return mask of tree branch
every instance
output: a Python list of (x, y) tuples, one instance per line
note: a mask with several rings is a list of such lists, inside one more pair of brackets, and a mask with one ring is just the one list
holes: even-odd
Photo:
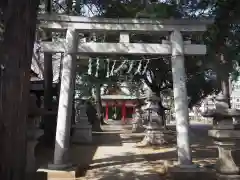
[(161, 91), (158, 90), (160, 89), (159, 88), (156, 84), (155, 81), (152, 81), (152, 84), (148, 79), (146, 75), (142, 78), (144, 78), (144, 81), (151, 90), (156, 93)]

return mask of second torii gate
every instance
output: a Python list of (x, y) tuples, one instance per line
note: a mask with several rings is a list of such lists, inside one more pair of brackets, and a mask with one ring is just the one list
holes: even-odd
[[(192, 166), (192, 161), (189, 141), (188, 106), (186, 84), (185, 78), (184, 55), (206, 55), (206, 46), (201, 44), (191, 44), (191, 41), (184, 41), (181, 33), (206, 32), (206, 25), (213, 22), (210, 20), (174, 20), (120, 19), (87, 18), (74, 16), (56, 15), (42, 15), (38, 18), (40, 21), (40, 27), (53, 32), (66, 32), (66, 36), (65, 40), (56, 42), (42, 42), (41, 46), (44, 53), (55, 53), (59, 52), (64, 53), (61, 82), (61, 86), (57, 120), (56, 139), (53, 167), (57, 169), (63, 169), (68, 167), (68, 153), (70, 141), (70, 132), (72, 109), (72, 105), (76, 68), (76, 55), (97, 55), (101, 54), (108, 55), (115, 54), (122, 55), (126, 54), (137, 55), (171, 55), (174, 94), (174, 98), (176, 119), (177, 138), (178, 156), (179, 164), (183, 166)], [(120, 43), (94, 42), (79, 42), (79, 33), (86, 33), (102, 32), (106, 33), (111, 32), (119, 32), (120, 36)], [(170, 41), (164, 41), (160, 44), (138, 43), (130, 43), (129, 33), (136, 33), (146, 34), (150, 33), (159, 34), (163, 33), (167, 34), (171, 33), (170, 37)]]

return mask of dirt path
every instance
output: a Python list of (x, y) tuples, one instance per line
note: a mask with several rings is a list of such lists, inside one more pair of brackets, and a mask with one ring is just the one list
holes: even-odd
[[(154, 172), (152, 167), (140, 153), (138, 149), (134, 147), (136, 140), (137, 142), (140, 136), (141, 139), (141, 135), (132, 136), (129, 131), (124, 128), (120, 125), (120, 126), (115, 125), (114, 127), (109, 126), (105, 127), (105, 133), (99, 134), (95, 136), (94, 141), (99, 145), (94, 155), (91, 163), (86, 173), (85, 178), (93, 180), (122, 180), (120, 179), (129, 180), (145, 180), (149, 179), (154, 180), (159, 180), (159, 176), (158, 173)], [(113, 132), (109, 131), (114, 128)]]
[[(177, 160), (176, 143), (176, 138), (174, 134), (170, 135), (170, 140), (168, 145), (160, 147), (142, 148), (135, 148), (135, 143), (140, 141), (143, 137), (144, 133), (131, 134), (131, 126), (127, 125), (107, 125), (103, 127), (104, 132), (100, 133), (93, 133), (93, 143), (89, 145), (72, 145), (71, 152), (71, 160), (74, 164), (78, 164), (82, 168), (81, 179), (100, 180), (143, 180), (147, 179), (156, 180), (162, 179), (167, 180), (165, 174), (166, 170), (164, 166), (166, 162), (171, 163)], [(193, 160), (201, 166), (209, 167), (212, 168), (212, 164), (214, 163), (217, 156), (216, 148), (212, 144), (212, 140), (207, 135), (207, 128), (205, 127), (195, 126), (191, 128), (190, 137), (192, 144), (192, 150)], [(41, 164), (48, 162), (51, 160), (50, 150), (45, 151), (46, 156), (38, 158)]]

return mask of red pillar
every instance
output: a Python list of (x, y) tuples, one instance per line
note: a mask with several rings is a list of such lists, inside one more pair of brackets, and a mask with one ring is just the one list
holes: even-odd
[(126, 105), (124, 101), (122, 104), (122, 121), (125, 122), (126, 118)]
[(108, 116), (109, 113), (108, 102), (106, 102), (105, 113), (105, 118), (107, 121), (109, 117)]

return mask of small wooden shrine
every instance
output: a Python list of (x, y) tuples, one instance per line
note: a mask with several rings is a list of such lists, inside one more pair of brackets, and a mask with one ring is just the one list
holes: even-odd
[(117, 88), (112, 88), (114, 89), (110, 89), (108, 93), (101, 96), (103, 109), (104, 109), (105, 120), (107, 121), (108, 120), (123, 121), (123, 123), (126, 123), (132, 120), (134, 112), (135, 112), (135, 106), (140, 103), (140, 98), (139, 98), (136, 96), (129, 94), (126, 93)]

